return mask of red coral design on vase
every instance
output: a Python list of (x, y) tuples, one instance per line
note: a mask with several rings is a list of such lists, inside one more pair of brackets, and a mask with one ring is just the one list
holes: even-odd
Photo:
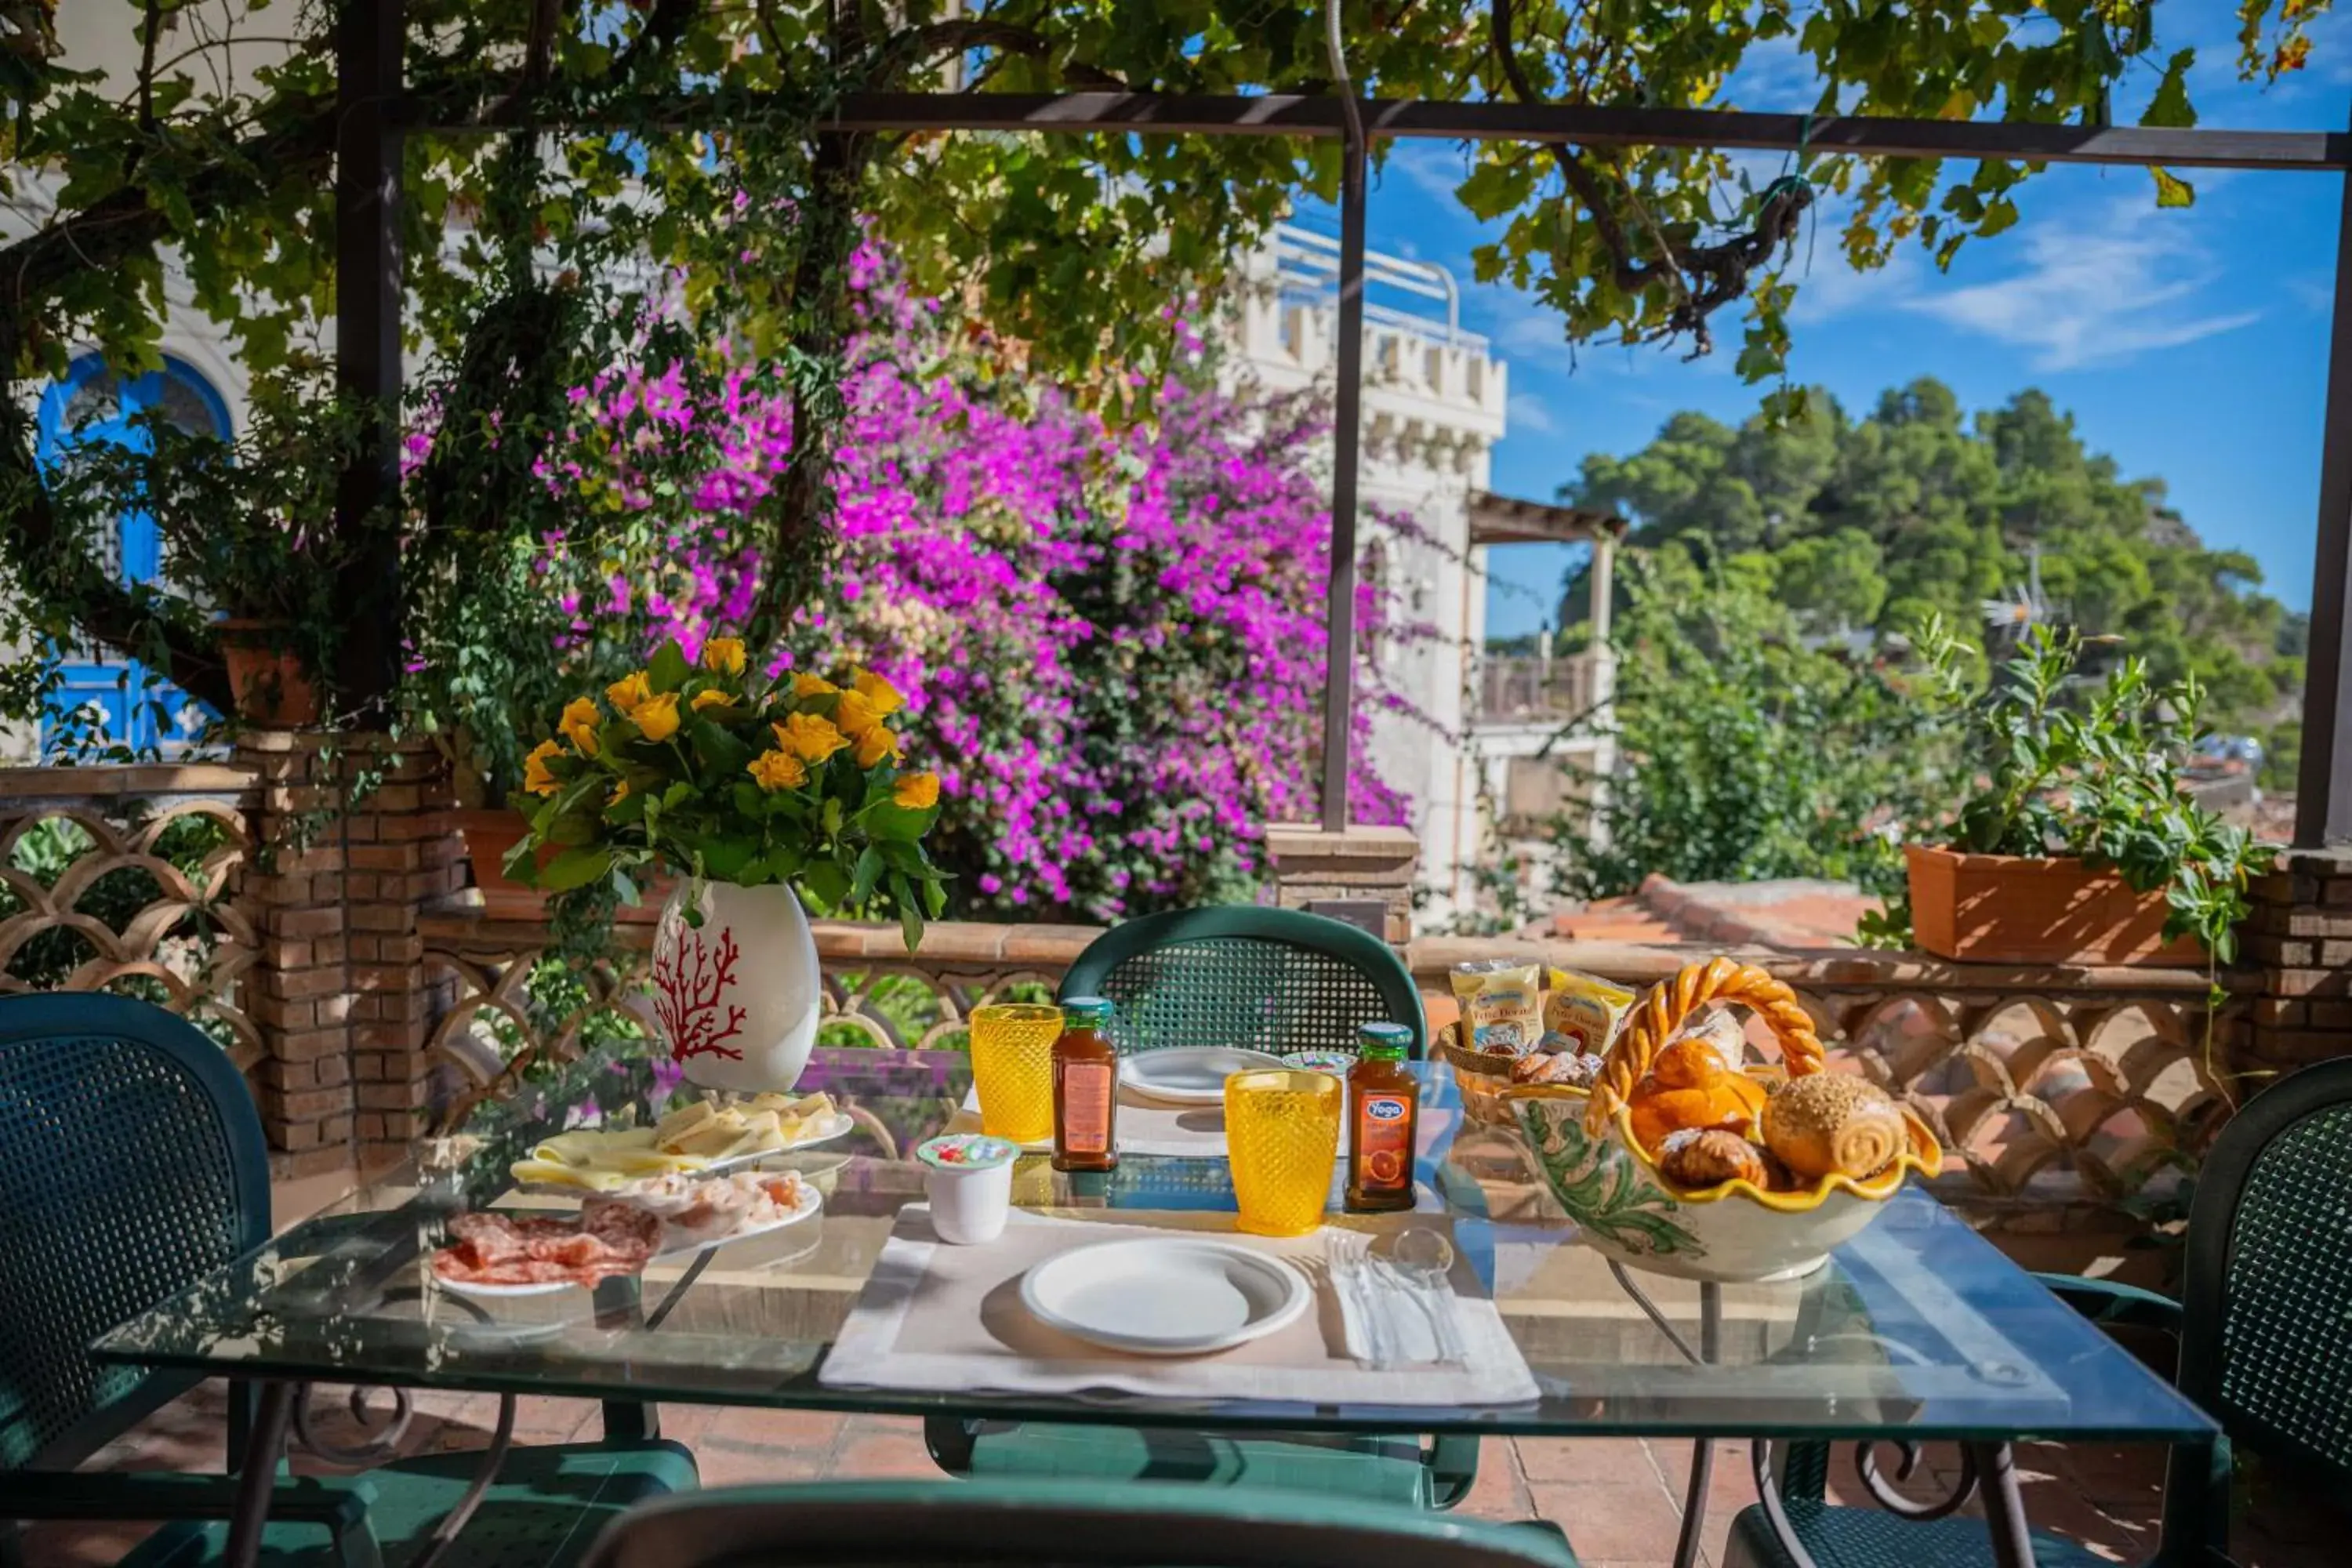
[(704, 933), (679, 923), (675, 941), (658, 943), (651, 972), (656, 1017), (669, 1041), (674, 1060), (680, 1062), (703, 1054), (740, 1061), (743, 1050), (721, 1043), (738, 1035), (746, 1016), (743, 1007), (729, 1004), (723, 1026), (719, 1019), (719, 1000), (734, 980), (740, 952), (730, 925), (720, 930), (715, 946), (706, 942)]

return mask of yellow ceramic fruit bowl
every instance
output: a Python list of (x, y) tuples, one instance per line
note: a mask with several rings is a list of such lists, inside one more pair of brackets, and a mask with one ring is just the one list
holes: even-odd
[(1632, 1133), (1627, 1095), (1675, 1024), (1709, 1000), (1736, 1001), (1752, 1007), (1774, 1027), (1792, 1077), (1827, 1069), (1814, 1036), (1791, 992), (1759, 970), (1719, 959), (1689, 967), (1658, 990), (1610, 1052), (1608, 1067), (1592, 1091), (1563, 1085), (1515, 1086), (1501, 1096), (1553, 1194), (1596, 1250), (1629, 1267), (1708, 1281), (1760, 1281), (1798, 1278), (1822, 1267), (1832, 1250), (1867, 1227), (1912, 1173), (1937, 1174), (1943, 1152), (1933, 1132), (1909, 1110), (1902, 1111), (1910, 1144), (1889, 1166), (1864, 1179), (1830, 1174), (1805, 1190), (1771, 1191), (1739, 1178), (1702, 1189), (1684, 1189), (1668, 1183)]

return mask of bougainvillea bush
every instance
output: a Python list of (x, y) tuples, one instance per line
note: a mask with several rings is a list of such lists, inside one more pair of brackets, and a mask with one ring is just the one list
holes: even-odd
[[(961, 331), (939, 304), (904, 297), (885, 258), (869, 249), (859, 259), (864, 331), (856, 345), (836, 476), (843, 546), (777, 658), (779, 666), (873, 668), (908, 696), (910, 763), (940, 775), (942, 813), (929, 841), (957, 913), (1111, 920), (1157, 908), (1251, 897), (1261, 879), (1264, 824), (1312, 819), (1318, 809), (1328, 552), (1327, 414), (1318, 397), (1224, 391), (1204, 353), (1179, 377), (1117, 390), (1151, 415), (1115, 425), (1060, 389), (1024, 374), (1003, 346)], [(646, 619), (688, 648), (741, 624), (761, 569), (741, 523), (782, 473), (791, 440), (786, 402), (772, 390), (666, 366), (657, 374), (619, 373), (581, 392), (579, 440), (546, 462), (551, 484), (669, 518), (660, 563), (614, 571), (604, 601), (579, 605), (584, 628), (603, 618)], [(1352, 749), (1351, 818), (1402, 822), (1408, 803), (1375, 775), (1365, 756), (1372, 707), (1402, 707), (1366, 658)], [(1368, 583), (1356, 607), (1365, 643), (1432, 634), (1402, 622)], [(677, 479), (680, 448), (709, 456), (697, 477)]]

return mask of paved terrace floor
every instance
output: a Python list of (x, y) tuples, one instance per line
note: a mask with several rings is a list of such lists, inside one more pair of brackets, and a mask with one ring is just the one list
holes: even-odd
[[(1676, 1542), (1689, 1444), (1671, 1441), (1488, 1439), (1468, 1514), (1500, 1520), (1544, 1518), (1562, 1525), (1587, 1568), (1667, 1568)], [(848, 1478), (938, 1478), (913, 1420), (797, 1412), (666, 1406), (663, 1432), (694, 1448), (704, 1486)], [(2036, 1525), (2071, 1534), (2119, 1563), (2143, 1563), (2156, 1548), (2163, 1459), (2158, 1448), (2034, 1446), (2021, 1452), (2024, 1497)], [(2242, 1491), (2232, 1551), (2242, 1568), (2343, 1568), (2347, 1521), (2311, 1499), (2288, 1493), (2256, 1476)], [(97, 1458), (91, 1468), (219, 1470), (223, 1456), (225, 1392), (210, 1384), (165, 1409)], [(125, 1521), (97, 1525), (40, 1525), (27, 1534), (30, 1568), (91, 1568), (113, 1563), (151, 1527)], [(405, 1447), (410, 1453), (484, 1447), (496, 1415), (491, 1395), (421, 1395)], [(1705, 1548), (1706, 1568), (1720, 1568), (1729, 1520), (1755, 1499), (1745, 1444), (1719, 1443)], [(521, 1401), (515, 1439), (521, 1444), (593, 1440), (598, 1407), (583, 1401), (531, 1398)], [(1957, 1458), (1950, 1449), (1933, 1447), (1913, 1487), (1948, 1486)], [(337, 1403), (320, 1397), (320, 1436), (351, 1438), (359, 1434)], [(1831, 1488), (1840, 1501), (1864, 1501), (1843, 1452)], [(326, 1473), (333, 1468), (298, 1458), (302, 1473)]]

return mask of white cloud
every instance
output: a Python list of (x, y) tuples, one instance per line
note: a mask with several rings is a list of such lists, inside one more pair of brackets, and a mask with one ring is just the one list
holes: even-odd
[(1391, 147), (1382, 167), (1382, 175), (1397, 174), (1418, 191), (1450, 205), (1455, 201), (1455, 191), (1470, 171), (1466, 153), (1460, 146), (1433, 141), (1400, 141)]
[(1507, 407), (1507, 429), (1513, 434), (1554, 434), (1559, 427), (1545, 401), (1531, 395), (1520, 394), (1509, 397)]
[[(2057, 206), (2011, 242), (2024, 265), (2005, 278), (1958, 287), (1930, 285), (1901, 301), (1904, 307), (2025, 350), (2034, 371), (2055, 372), (2125, 361), (2147, 351), (2175, 347), (2243, 327), (2259, 318), (2260, 311), (2200, 310), (2196, 300), (2221, 270), (2189, 226), (2189, 215), (2158, 210), (2149, 195), (2136, 192), (2098, 206)], [(1991, 247), (1972, 247), (1980, 257)]]

